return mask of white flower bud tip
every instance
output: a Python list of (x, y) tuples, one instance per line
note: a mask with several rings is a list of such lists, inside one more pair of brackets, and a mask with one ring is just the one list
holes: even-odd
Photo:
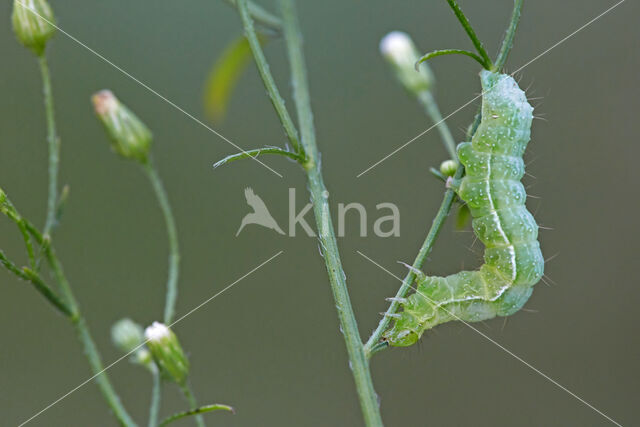
[(159, 341), (166, 338), (170, 337), (171, 335), (169, 328), (163, 324), (159, 322), (153, 322), (152, 326), (147, 327), (145, 331), (145, 338), (150, 341)]
[(383, 56), (389, 60), (398, 63), (406, 63), (408, 58), (411, 63), (415, 55), (415, 48), (411, 39), (406, 33), (399, 31), (393, 31), (386, 35), (380, 42), (380, 50)]

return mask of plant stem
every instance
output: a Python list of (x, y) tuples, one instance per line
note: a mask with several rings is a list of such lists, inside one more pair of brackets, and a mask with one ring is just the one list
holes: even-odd
[(273, 106), (284, 128), (286, 134), (293, 148), (296, 153), (301, 153), (298, 133), (289, 113), (285, 106), (285, 102), (281, 96), (274, 80), (271, 74), (270, 69), (254, 27), (254, 23), (252, 18), (246, 1), (235, 1), (243, 24), (245, 34), (253, 55), (258, 70)]
[(520, 18), (522, 6), (524, 0), (515, 0), (512, 15), (510, 20), (510, 24), (507, 30), (495, 63), (493, 67), (493, 71), (500, 72), (504, 65), (511, 49)]
[(20, 279), (27, 281), (34, 285), (37, 291), (41, 293), (48, 301), (64, 315), (68, 317), (72, 317), (72, 312), (65, 302), (47, 285), (42, 280), (35, 271), (26, 269), (21, 269), (8, 259), (2, 251), (0, 251), (0, 262), (7, 270), (15, 275)]
[(475, 47), (477, 51), (483, 59), (485, 64), (485, 69), (492, 69), (492, 62), (484, 47), (482, 43), (477, 36), (470, 23), (461, 9), (455, 0), (447, 0), (454, 13), (465, 30)]
[[(363, 347), (350, 301), (333, 228), (329, 214), (328, 193), (324, 185), (318, 161), (318, 152), (316, 143), (303, 55), (301, 45), (301, 38), (292, 1), (282, 0), (280, 4), (283, 12), (284, 29), (291, 65), (294, 94), (301, 130), (303, 147), (307, 157), (303, 165), (307, 174), (310, 191), (323, 254), (349, 356), (350, 364), (355, 381), (363, 413), (367, 426), (382, 426), (382, 422), (376, 394), (373, 388), (368, 362), (364, 354)], [(237, 4), (248, 41), (266, 89), (290, 139), (298, 136), (295, 128), (287, 125), (290, 121), (290, 117), (275, 85), (261, 47), (258, 41), (248, 9), (246, 0), (237, 0)]]
[(302, 43), (302, 39), (293, 0), (279, 0), (283, 18), (284, 33), (289, 56), (295, 100), (301, 132), (303, 146), (307, 155), (305, 166), (322, 252), (328, 273), (341, 327), (349, 356), (350, 365), (355, 382), (366, 426), (382, 426), (382, 422), (379, 405), (372, 381), (368, 362), (366, 358), (350, 299), (333, 226), (331, 220), (328, 200), (329, 196), (324, 184), (320, 166), (314, 128)]
[(214, 164), (213, 167), (216, 168), (231, 162), (247, 158), (254, 158), (266, 154), (273, 154), (285, 156), (297, 161), (301, 163), (304, 159), (301, 155), (278, 147), (265, 147), (263, 148), (248, 150), (228, 156)]
[(418, 94), (418, 99), (424, 108), (426, 112), (436, 126), (440, 134), (444, 144), (452, 160), (457, 160), (456, 148), (456, 144), (447, 124), (443, 119), (437, 104), (431, 92), (429, 91), (423, 91)]
[(148, 427), (157, 427), (158, 425), (159, 412), (161, 400), (161, 391), (162, 381), (161, 376), (159, 370), (155, 364), (153, 364), (152, 371), (152, 376), (153, 382), (151, 399), (149, 413), (149, 418)]
[(49, 68), (45, 53), (38, 57), (41, 74), (43, 89), (47, 128), (47, 137), (49, 154), (48, 165), (48, 196), (46, 220), (43, 234), (48, 241), (50, 234), (56, 222), (56, 209), (58, 200), (57, 191), (59, 162), (60, 142), (57, 135), (54, 111), (54, 103)]
[[(188, 402), (191, 410), (196, 410), (198, 407), (197, 401), (189, 385), (185, 383), (185, 385), (181, 387), (184, 395)], [(196, 425), (199, 427), (205, 427), (204, 417), (200, 414), (196, 414), (195, 417)]]
[(164, 318), (164, 324), (171, 324), (174, 316), (178, 290), (178, 284), (180, 257), (177, 230), (174, 217), (172, 211), (166, 191), (152, 159), (150, 157), (147, 162), (143, 163), (143, 167), (150, 181), (164, 217), (169, 244), (169, 264), (165, 305)]
[[(380, 342), (383, 334), (389, 327), (392, 320), (391, 314), (395, 314), (400, 309), (400, 303), (398, 299), (405, 298), (412, 286), (415, 276), (414, 271), (420, 269), (431, 250), (448, 216), (455, 198), (455, 193), (453, 189), (448, 189), (445, 193), (443, 200), (425, 240), (417, 255), (411, 268), (403, 280), (402, 284), (378, 326), (365, 345), (365, 351), (368, 359), (377, 352), (387, 347)], [(465, 168), (460, 164), (453, 179), (457, 179), (461, 178)]]
[(104, 371), (104, 367), (96, 345), (91, 336), (88, 326), (80, 311), (79, 306), (75, 298), (70, 285), (64, 273), (58, 257), (50, 244), (44, 244), (45, 240), (42, 234), (30, 223), (25, 220), (25, 225), (38, 244), (42, 246), (47, 260), (59, 285), (61, 293), (71, 311), (71, 315), (70, 319), (76, 331), (78, 338), (82, 345), (92, 371), (96, 376), (95, 380), (103, 396), (114, 413), (120, 424), (127, 427), (136, 427), (136, 425), (122, 404), (107, 375)]

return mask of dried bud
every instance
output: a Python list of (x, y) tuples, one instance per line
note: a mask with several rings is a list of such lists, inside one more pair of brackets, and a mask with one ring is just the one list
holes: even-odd
[(128, 318), (120, 320), (114, 324), (111, 330), (112, 341), (117, 347), (125, 353), (129, 353), (139, 347), (144, 341), (144, 333), (142, 327)]
[(458, 167), (458, 163), (456, 161), (452, 160), (446, 160), (441, 163), (440, 167), (440, 171), (444, 176), (449, 177), (453, 177), (455, 174)]
[(47, 41), (55, 34), (55, 19), (52, 9), (46, 0), (14, 0), (13, 5), (12, 22), (14, 31), (18, 39), (24, 46), (33, 50), (36, 55), (42, 55), (45, 49)]
[(97, 115), (103, 124), (112, 142), (112, 146), (113, 150), (124, 158), (136, 160), (140, 162), (146, 162), (148, 157), (152, 139), (152, 135), (150, 131), (141, 120), (115, 97), (111, 91), (103, 90), (93, 95), (92, 100)]
[(189, 369), (188, 361), (175, 334), (169, 328), (163, 324), (155, 321), (151, 326), (147, 327), (145, 331), (145, 336), (147, 340), (147, 346), (156, 364), (165, 378), (172, 380), (181, 385), (185, 385)]
[(380, 51), (384, 58), (392, 65), (401, 84), (411, 93), (415, 95), (423, 91), (427, 91), (432, 88), (434, 81), (433, 76), (427, 64), (421, 64), (416, 71), (416, 64), (420, 57), (419, 53), (411, 39), (406, 33), (398, 31), (393, 31), (385, 36), (380, 43)]

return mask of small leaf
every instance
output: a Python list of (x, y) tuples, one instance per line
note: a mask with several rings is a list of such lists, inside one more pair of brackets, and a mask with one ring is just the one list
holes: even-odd
[(461, 230), (465, 228), (471, 218), (471, 213), (469, 209), (467, 204), (461, 204), (458, 209), (455, 226), (457, 230)]
[(225, 164), (235, 161), (247, 158), (254, 158), (266, 154), (275, 154), (284, 156), (289, 157), (295, 160), (300, 162), (303, 160), (302, 156), (296, 153), (276, 147), (263, 147), (265, 148), (254, 149), (245, 151), (230, 155), (217, 162), (213, 165), (214, 169)]
[[(230, 98), (239, 79), (247, 67), (251, 59), (251, 51), (248, 42), (243, 35), (230, 43), (218, 59), (209, 74), (206, 85), (204, 96), (204, 101), (206, 113), (213, 121), (218, 122), (224, 118)], [(268, 38), (262, 34), (259, 38), (261, 44), (265, 44)]]
[(235, 409), (230, 406), (222, 404), (212, 404), (203, 406), (202, 406), (192, 410), (177, 413), (167, 418), (160, 423), (160, 427), (167, 425), (172, 422), (183, 418), (189, 416), (201, 414), (203, 413), (221, 410), (227, 411), (235, 414)]

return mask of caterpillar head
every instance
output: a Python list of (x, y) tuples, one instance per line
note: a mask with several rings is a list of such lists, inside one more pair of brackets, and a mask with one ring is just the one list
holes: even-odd
[(383, 336), (382, 340), (386, 342), (391, 346), (397, 346), (399, 347), (410, 346), (416, 343), (422, 335), (418, 332), (420, 327), (416, 318), (405, 313), (400, 313), (401, 317), (397, 320), (392, 329), (388, 330)]

